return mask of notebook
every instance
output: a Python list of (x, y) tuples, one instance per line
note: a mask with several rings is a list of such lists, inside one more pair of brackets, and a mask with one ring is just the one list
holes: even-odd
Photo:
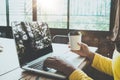
[(18, 59), (19, 57), (20, 67), (23, 69), (29, 71), (38, 72), (36, 73), (44, 74), (50, 76), (56, 77), (57, 78), (64, 79), (67, 77), (61, 74), (56, 73), (56, 71), (52, 69), (46, 70), (45, 68), (43, 71), (43, 63), (46, 58), (51, 56), (53, 52), (52, 44), (50, 43), (52, 43), (50, 31), (47, 23), (43, 22), (12, 22), (12, 28), (16, 44)]
[(9, 72), (10, 72), (19, 67), (18, 57), (17, 57), (16, 53), (16, 49), (15, 40), (13, 38), (12, 31), (11, 33), (12, 29), (8, 26), (0, 26), (0, 76), (1, 76), (8, 73)]

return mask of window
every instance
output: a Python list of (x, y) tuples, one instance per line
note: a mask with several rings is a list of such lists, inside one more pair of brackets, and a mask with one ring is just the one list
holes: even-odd
[[(10, 8), (6, 11), (6, 6), (7, 0), (0, 0), (0, 25), (7, 25), (9, 21), (10, 25), (11, 25), (11, 22), (16, 21), (32, 21), (33, 19), (31, 18), (38, 18), (34, 20), (46, 22), (48, 23), (50, 28), (63, 29), (81, 30), (101, 31), (109, 31), (110, 27), (110, 14), (111, 4), (111, 0), (12, 0), (8, 0), (9, 7)], [(34, 12), (32, 4), (37, 8), (35, 12), (34, 14)], [(6, 17), (6, 12), (7, 12), (9, 12), (8, 14)], [(34, 2), (34, 1), (36, 2), (37, 1), (37, 6)], [(37, 16), (36, 14), (37, 11)]]
[(110, 8), (111, 0), (70, 0), (70, 20), (69, 25), (70, 23), (69, 28), (71, 29), (75, 29), (86, 30), (90, 30), (109, 31), (110, 15)]
[(86, 30), (103, 31), (109, 31), (110, 25), (110, 14), (111, 0), (37, 0), (38, 5), (37, 3), (38, 10), (37, 8), (38, 14), (37, 12), (38, 20), (39, 20), (47, 22), (51, 28), (58, 28), (71, 29), (82, 30)]
[(38, 21), (40, 21), (47, 22), (51, 28), (67, 28), (67, 2), (68, 4), (67, 0), (37, 0), (37, 6), (38, 4), (37, 9), (37, 17)]
[(9, 0), (9, 10), (10, 20), (10, 25), (11, 23), (11, 22), (16, 21), (32, 21), (32, 0)]
[(2, 26), (6, 26), (6, 5), (5, 0), (0, 0), (0, 25)]

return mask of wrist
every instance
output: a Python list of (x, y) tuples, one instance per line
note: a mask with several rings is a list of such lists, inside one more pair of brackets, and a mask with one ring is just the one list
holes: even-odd
[(87, 57), (90, 62), (90, 64), (92, 64), (95, 54), (92, 52), (91, 51)]
[(63, 71), (65, 71), (64, 73), (68, 78), (72, 73), (72, 72), (76, 70), (77, 69), (71, 66), (67, 66), (69, 67), (65, 67), (67, 68)]

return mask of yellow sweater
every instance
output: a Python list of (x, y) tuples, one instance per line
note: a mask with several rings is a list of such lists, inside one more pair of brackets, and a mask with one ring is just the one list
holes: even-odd
[[(114, 80), (120, 80), (120, 53), (116, 50), (115, 49), (113, 59), (110, 59), (102, 56), (98, 54), (95, 54), (94, 61), (93, 59), (92, 67), (93, 67), (98, 70), (110, 75), (114, 77)], [(69, 77), (69, 80), (94, 80), (88, 76), (82, 71), (78, 69), (79, 70), (75, 70)]]

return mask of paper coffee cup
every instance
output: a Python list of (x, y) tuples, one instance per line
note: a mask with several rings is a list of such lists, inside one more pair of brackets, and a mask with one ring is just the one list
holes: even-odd
[(81, 32), (71, 32), (68, 34), (69, 40), (69, 42), (71, 50), (80, 50), (80, 45), (79, 47), (78, 43), (81, 43), (81, 39), (82, 35)]

